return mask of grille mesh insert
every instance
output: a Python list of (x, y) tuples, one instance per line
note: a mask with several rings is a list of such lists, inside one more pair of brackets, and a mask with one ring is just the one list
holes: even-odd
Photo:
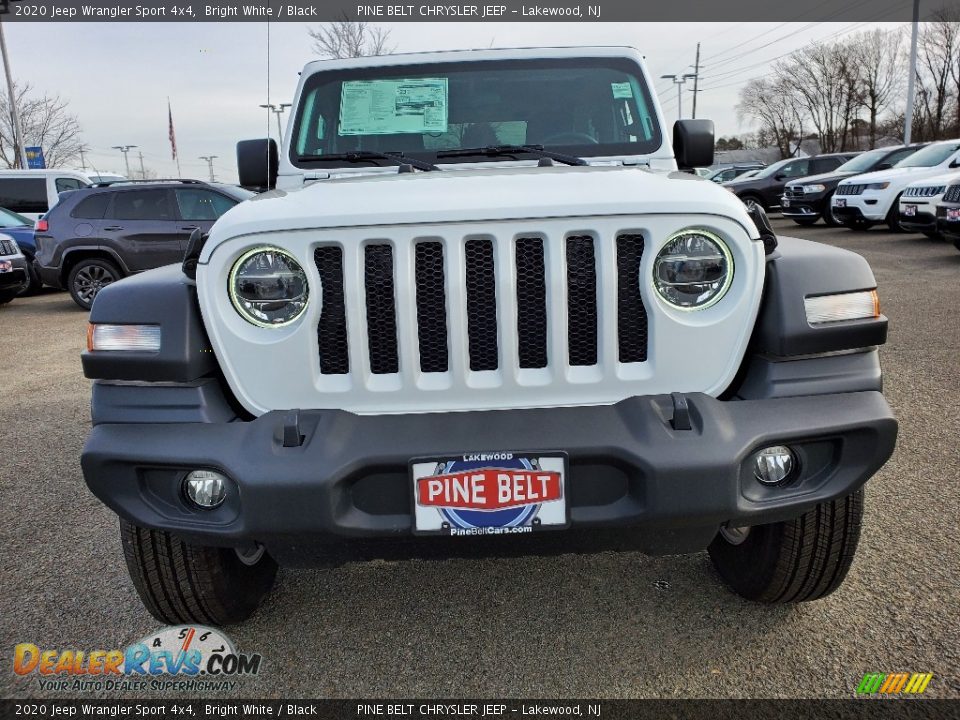
[(465, 242), (465, 270), (470, 368), (473, 371), (497, 370), (498, 366), (498, 346), (496, 300), (493, 245), (490, 239), (470, 239)]
[(568, 347), (569, 365), (574, 366), (589, 366), (597, 364), (597, 323), (596, 268), (593, 238), (585, 235), (569, 236), (566, 243), (568, 306)]
[(417, 242), (415, 249), (415, 272), (420, 368), (422, 372), (446, 372), (448, 368), (448, 344), (445, 288), (444, 287), (444, 258), (442, 242)]
[(349, 360), (346, 327), (342, 248), (333, 246), (324, 246), (315, 250), (315, 263), (319, 272), (322, 288), (322, 304), (318, 330), (319, 351), (321, 374), (328, 375), (349, 374)]
[(548, 365), (547, 344), (547, 327), (546, 290), (544, 260), (544, 247), (542, 238), (519, 238), (516, 243), (517, 327), (519, 364), (521, 368), (542, 368)]
[(643, 362), (647, 360), (648, 326), (647, 314), (640, 291), (640, 266), (644, 245), (643, 236), (638, 234), (622, 234), (617, 237), (617, 275), (618, 279), (617, 296), (618, 358), (621, 363)]
[(384, 374), (397, 373), (399, 369), (393, 270), (393, 247), (387, 244), (372, 244), (365, 247), (364, 263), (365, 281), (365, 293), (367, 312), (367, 329), (371, 372), (375, 374)]

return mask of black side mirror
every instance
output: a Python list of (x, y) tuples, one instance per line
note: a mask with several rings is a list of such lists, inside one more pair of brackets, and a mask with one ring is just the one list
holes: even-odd
[(890, 169), (894, 166), (892, 164), (887, 162), (884, 162), (879, 164), (876, 168), (876, 170), (883, 170)]
[(778, 173), (774, 175), (774, 180), (779, 181), (786, 179), (788, 176), (782, 173)]
[(952, 161), (948, 167), (952, 169), (960, 167), (960, 158), (959, 158)]
[(676, 120), (673, 129), (673, 149), (679, 169), (692, 169), (696, 167), (705, 167), (713, 164), (714, 156), (714, 124), (711, 120), (693, 119)]
[(278, 150), (276, 142), (272, 139), (256, 139), (237, 142), (237, 160), (240, 185), (247, 188), (255, 188), (264, 190), (275, 188), (278, 174)]

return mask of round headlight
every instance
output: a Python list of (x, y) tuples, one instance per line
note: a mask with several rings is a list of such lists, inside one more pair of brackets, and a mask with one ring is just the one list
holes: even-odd
[(653, 273), (654, 286), (662, 298), (671, 305), (681, 310), (695, 310), (707, 308), (719, 301), (729, 288), (733, 275), (733, 259), (728, 247), (718, 236), (708, 231), (699, 229), (687, 229), (674, 234), (668, 240), (655, 259)]
[(307, 277), (302, 267), (289, 253), (274, 247), (261, 247), (249, 251), (240, 257), (233, 266), (229, 279), (229, 293), (234, 306), (243, 318), (259, 327), (280, 327), (295, 321), (306, 309), (309, 293)]

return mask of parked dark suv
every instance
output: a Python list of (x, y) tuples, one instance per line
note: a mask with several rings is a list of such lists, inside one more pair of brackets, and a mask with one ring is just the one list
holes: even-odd
[(735, 179), (722, 185), (733, 192), (750, 208), (756, 203), (765, 209), (780, 206), (781, 196), (787, 183), (795, 179), (830, 172), (854, 157), (858, 153), (841, 153), (802, 158), (789, 158), (772, 164), (743, 180)]
[(181, 261), (191, 233), (197, 228), (205, 234), (222, 214), (255, 193), (233, 186), (189, 180), (114, 183), (106, 184), (62, 194), (61, 199), (37, 225), (35, 238), (37, 247), (36, 268), (44, 284), (68, 289), (75, 302), (84, 309), (89, 309), (101, 288), (128, 275)]
[(809, 176), (787, 184), (780, 205), (780, 213), (800, 225), (814, 225), (821, 217), (828, 226), (839, 226), (832, 213), (830, 200), (839, 182), (845, 178), (860, 174), (892, 168), (895, 164), (925, 146), (925, 144), (880, 148), (862, 153), (828, 173)]

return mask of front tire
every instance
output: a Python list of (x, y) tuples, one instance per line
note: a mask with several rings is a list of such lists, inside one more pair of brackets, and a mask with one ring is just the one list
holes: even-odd
[(895, 199), (885, 219), (885, 221), (890, 231), (900, 233), (907, 232), (900, 224), (899, 217), (899, 206), (902, 193), (899, 193)]
[(822, 212), (822, 217), (826, 225), (831, 228), (840, 226), (841, 224), (836, 218), (833, 213), (832, 204), (833, 193), (832, 193), (826, 197), (824, 201), (824, 208)]
[(110, 261), (98, 258), (91, 258), (80, 261), (72, 267), (68, 275), (67, 286), (72, 298), (76, 304), (85, 310), (90, 310), (96, 296), (102, 288), (122, 278), (122, 274), (117, 266)]
[(4, 305), (10, 302), (17, 297), (17, 293), (12, 293), (4, 291), (0, 291), (0, 305)]
[(859, 540), (863, 510), (863, 489), (846, 497), (820, 504), (794, 520), (740, 529), (726, 529), (717, 536), (707, 550), (719, 574), (736, 593), (747, 599), (764, 603), (783, 604), (815, 600), (827, 596), (839, 587), (849, 571)]
[(232, 548), (208, 547), (188, 543), (167, 532), (143, 528), (121, 519), (120, 523), (121, 539), (128, 571), (139, 596), (148, 611), (160, 621), (168, 624), (197, 623), (212, 625), (226, 625), (243, 621), (253, 614), (273, 585), (277, 570), (277, 563), (266, 553), (242, 556)]
[(762, 199), (756, 195), (748, 193), (740, 197), (746, 208), (748, 213), (752, 211), (755, 206), (758, 206), (765, 211), (767, 209)]

